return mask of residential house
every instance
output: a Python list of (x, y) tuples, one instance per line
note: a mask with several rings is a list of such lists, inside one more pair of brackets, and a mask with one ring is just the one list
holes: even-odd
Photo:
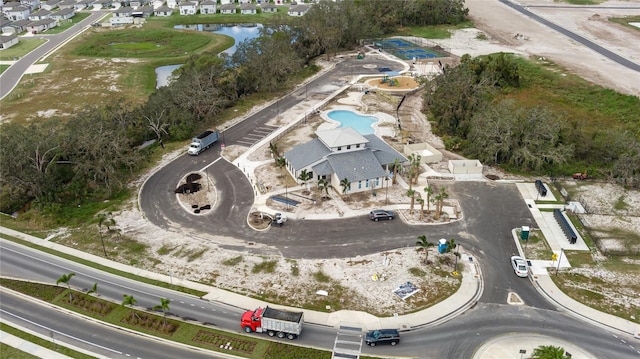
[(31, 11), (33, 11), (40, 8), (40, 4), (41, 4), (40, 0), (21, 0), (21, 4), (24, 6), (28, 7)]
[(192, 15), (196, 14), (197, 10), (197, 4), (196, 2), (186, 1), (182, 1), (179, 5), (179, 11), (180, 15)]
[(215, 14), (217, 9), (216, 8), (217, 4), (216, 1), (212, 0), (206, 0), (200, 3), (200, 14)]
[(13, 34), (15, 31), (15, 27), (14, 29), (11, 25), (12, 21), (9, 20), (2, 16), (0, 16), (0, 31), (5, 34)]
[(154, 0), (151, 2), (151, 6), (152, 6), (154, 10), (159, 8), (160, 7), (164, 5), (164, 1), (162, 0)]
[(80, 0), (74, 4), (74, 7), (76, 11), (80, 11), (86, 9), (91, 8), (93, 7), (96, 0)]
[(6, 11), (11, 10), (19, 6), (25, 6), (20, 3), (22, 2), (6, 2), (8, 3), (3, 3), (0, 7), (2, 10), (2, 12), (6, 14)]
[(22, 19), (24, 20), (19, 20), (11, 22), (8, 26), (12, 27), (14, 29), (13, 33), (17, 34), (21, 33), (25, 31), (27, 27), (32, 21), (28, 19)]
[(251, 0), (237, 0), (237, 3), (240, 4), (246, 4), (251, 3)]
[(220, 5), (230, 4), (235, 3), (235, 0), (220, 0)]
[(96, 0), (94, 4), (94, 8), (99, 9), (110, 9), (113, 5), (113, 1), (111, 0)]
[(269, 3), (265, 3), (260, 5), (261, 8), (263, 13), (276, 13), (277, 11), (277, 7), (274, 5)]
[(256, 14), (257, 12), (257, 6), (254, 4), (249, 3), (245, 3), (240, 5), (240, 10), (241, 14)]
[(389, 167), (397, 160), (403, 163), (408, 161), (405, 157), (374, 134), (362, 135), (350, 127), (316, 131), (317, 137), (284, 153), (287, 170), (296, 180), (304, 169), (311, 174), (312, 180), (326, 179), (335, 189), (341, 188), (341, 182), (346, 178), (349, 183), (348, 193), (360, 192), (384, 188), (385, 182), (389, 175)]
[(167, 6), (163, 6), (165, 5), (159, 7), (154, 10), (154, 16), (167, 17), (172, 15), (173, 11), (173, 9)]
[(76, 14), (75, 9), (70, 8), (68, 9), (63, 9), (58, 11), (51, 14), (50, 18), (51, 18), (59, 22), (65, 21), (71, 19)]
[(147, 18), (153, 15), (154, 9), (149, 5), (145, 5), (139, 7), (132, 12), (132, 15), (134, 18), (139, 17), (143, 18)]
[(50, 11), (42, 9), (41, 9), (34, 12), (29, 15), (29, 19), (33, 21), (36, 21), (48, 18), (50, 17), (51, 13)]
[(133, 15), (134, 8), (127, 6), (119, 8), (113, 11), (113, 16), (109, 19), (111, 26), (125, 25), (134, 24)]
[(169, 8), (175, 9), (177, 6), (177, 0), (166, 0), (166, 6), (171, 7)]
[(75, 9), (76, 0), (63, 0), (62, 1), (58, 3), (58, 8), (61, 9), (68, 9), (70, 8)]
[(49, 19), (38, 20), (27, 25), (26, 29), (27, 31), (35, 34), (36, 33), (41, 33), (56, 26), (57, 26), (57, 22), (53, 19), (49, 18)]
[(62, 0), (50, 0), (45, 2), (44, 1), (41, 5), (41, 8), (45, 10), (52, 11), (52, 10), (57, 8), (58, 7), (58, 3)]
[(15, 34), (11, 34), (9, 35), (4, 35), (0, 36), (0, 50), (3, 50), (11, 47), (19, 42), (18, 36)]
[(151, 2), (148, 0), (132, 0), (129, 2), (129, 6), (135, 9), (142, 6), (148, 5)]
[(227, 3), (220, 6), (220, 13), (223, 14), (235, 14), (236, 12), (236, 4), (231, 3)]
[(28, 7), (20, 5), (20, 6), (11, 7), (10, 9), (4, 10), (4, 7), (3, 10), (5, 14), (8, 19), (13, 21), (22, 20), (28, 19), (31, 11)]
[(310, 7), (309, 5), (293, 5), (289, 8), (288, 12), (288, 16), (303, 16), (309, 11)]

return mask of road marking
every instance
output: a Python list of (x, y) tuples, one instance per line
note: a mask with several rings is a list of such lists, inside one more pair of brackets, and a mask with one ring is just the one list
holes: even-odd
[(46, 330), (50, 332), (84, 343), (89, 345), (119, 354), (123, 354), (122, 352), (106, 347), (75, 337), (69, 335), (58, 331), (27, 319), (6, 311), (6, 310), (0, 308), (0, 312), (11, 316)]

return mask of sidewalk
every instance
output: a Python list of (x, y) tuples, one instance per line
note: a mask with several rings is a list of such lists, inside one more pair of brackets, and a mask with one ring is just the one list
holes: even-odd
[[(557, 287), (551, 278), (551, 272), (558, 268), (571, 268), (570, 264), (563, 252), (565, 250), (589, 251), (588, 247), (575, 229), (574, 230), (578, 237), (575, 244), (570, 244), (554, 218), (552, 212), (541, 212), (539, 208), (558, 208), (562, 209), (566, 206), (536, 204), (537, 192), (533, 183), (520, 183), (516, 184), (529, 208), (539, 228), (543, 233), (547, 242), (553, 251), (558, 257), (559, 261), (545, 260), (530, 260), (530, 278), (536, 289), (552, 303), (556, 304), (570, 314), (580, 319), (599, 326), (608, 330), (617, 330), (640, 339), (640, 324), (633, 323), (628, 320), (602, 312), (592, 308), (569, 297)], [(512, 234), (520, 255), (525, 256), (515, 229)]]

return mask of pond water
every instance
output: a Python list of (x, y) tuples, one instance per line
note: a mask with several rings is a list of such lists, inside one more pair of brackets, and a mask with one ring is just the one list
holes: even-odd
[[(223, 52), (231, 56), (236, 50), (236, 45), (248, 39), (253, 39), (258, 37), (262, 24), (241, 24), (237, 25), (233, 24), (196, 24), (192, 25), (177, 25), (173, 28), (197, 31), (207, 31), (232, 37), (234, 40), (234, 45)], [(182, 65), (169, 65), (156, 68), (156, 88), (162, 87), (167, 85), (169, 78), (174, 70), (180, 67)]]

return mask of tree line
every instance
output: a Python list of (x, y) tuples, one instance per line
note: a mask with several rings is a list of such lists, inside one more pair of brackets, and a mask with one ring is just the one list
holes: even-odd
[[(435, 132), (443, 137), (445, 144), (449, 149), (460, 151), (468, 157), (475, 158), (486, 164), (499, 165), (521, 172), (550, 175), (566, 175), (583, 171), (588, 165), (593, 173), (631, 187), (640, 187), (640, 134), (637, 113), (640, 103), (637, 97), (616, 94), (622, 115), (607, 115), (607, 128), (595, 126), (588, 121), (592, 113), (570, 115), (554, 107), (550, 101), (528, 103), (526, 87), (534, 81), (530, 72), (522, 72), (522, 61), (509, 54), (500, 53), (476, 58), (464, 55), (459, 66), (446, 68), (444, 74), (428, 82), (423, 111), (427, 114), (434, 125)], [(595, 110), (604, 112), (608, 109), (601, 108)]]
[[(232, 56), (219, 56), (215, 53), (206, 52), (193, 55), (175, 72), (169, 85), (158, 89), (141, 105), (132, 105), (122, 99), (103, 106), (89, 106), (82, 111), (67, 118), (40, 119), (28, 125), (4, 124), (0, 133), (0, 210), (9, 214), (29, 203), (55, 212), (63, 206), (108, 198), (123, 189), (139, 168), (147, 163), (151, 154), (168, 141), (181, 141), (191, 137), (201, 128), (216, 126), (220, 114), (249, 96), (269, 96), (293, 87), (301, 74), (317, 71), (310, 61), (319, 56), (357, 47), (360, 39), (382, 36), (396, 30), (400, 26), (416, 26), (428, 24), (453, 24), (465, 20), (467, 12), (462, 1), (438, 0), (384, 1), (323, 1), (315, 6), (302, 18), (278, 17), (263, 27), (258, 38), (240, 43)], [(148, 140), (155, 140), (155, 145), (145, 146)]]

